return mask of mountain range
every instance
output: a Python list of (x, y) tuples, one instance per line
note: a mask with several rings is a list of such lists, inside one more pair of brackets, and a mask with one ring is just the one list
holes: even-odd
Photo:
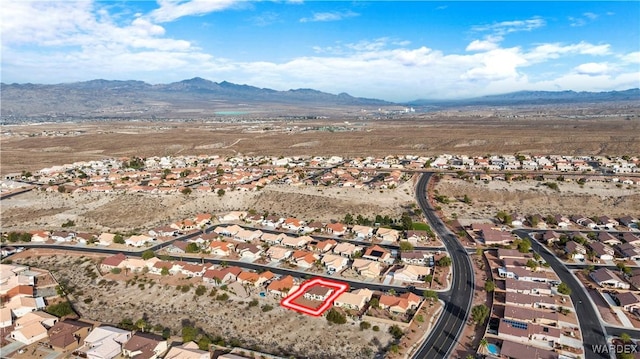
[(165, 84), (152, 85), (141, 81), (94, 80), (82, 82), (59, 84), (0, 84), (1, 115), (3, 122), (11, 122), (60, 119), (159, 118), (201, 118), (223, 113), (251, 114), (255, 116), (266, 115), (287, 115), (322, 116), (329, 112), (352, 111), (356, 114), (359, 109), (376, 109), (382, 107), (409, 106), (425, 109), (478, 106), (533, 105), (589, 102), (640, 101), (640, 89), (605, 92), (582, 92), (566, 91), (558, 92), (536, 91), (524, 91), (507, 94), (487, 96), (463, 100), (418, 100), (405, 103), (394, 103), (377, 99), (354, 97), (346, 93), (332, 94), (311, 89), (295, 89), (283, 91), (236, 84), (225, 81), (219, 83), (197, 77), (191, 79)]

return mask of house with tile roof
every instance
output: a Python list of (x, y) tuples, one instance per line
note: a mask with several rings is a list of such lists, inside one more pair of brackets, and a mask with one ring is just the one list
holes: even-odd
[(394, 280), (401, 282), (423, 282), (426, 276), (430, 274), (432, 268), (423, 266), (411, 265), (409, 264), (400, 269), (395, 270), (393, 276)]
[(591, 272), (589, 275), (599, 286), (605, 288), (628, 289), (630, 288), (630, 284), (626, 282), (622, 279), (616, 274), (612, 271), (606, 268), (602, 267)]
[(267, 287), (267, 291), (271, 294), (276, 296), (283, 297), (287, 296), (290, 292), (295, 286), (294, 278), (290, 274), (277, 280), (273, 280)]
[(160, 336), (148, 333), (137, 332), (122, 346), (122, 353), (126, 358), (145, 359), (153, 359), (160, 358), (168, 349), (168, 342)]
[(352, 268), (359, 274), (365, 277), (370, 278), (376, 278), (381, 275), (382, 267), (379, 262), (360, 258), (356, 258), (352, 264)]
[(266, 251), (266, 255), (270, 258), (271, 261), (281, 261), (286, 259), (290, 257), (293, 252), (291, 249), (283, 247), (277, 246), (272, 246)]
[(377, 229), (376, 236), (383, 241), (396, 242), (399, 240), (400, 236), (400, 232), (396, 230), (388, 228), (381, 228), (383, 227)]
[(27, 345), (35, 343), (48, 337), (47, 329), (55, 325), (59, 318), (41, 311), (37, 312), (32, 312), (28, 313), (16, 320), (14, 330), (10, 333), (10, 337), (14, 340), (18, 341)]
[(311, 300), (318, 301), (323, 301), (334, 292), (334, 289), (332, 288), (319, 285), (315, 285), (310, 288), (303, 294), (304, 298)]
[(635, 313), (640, 314), (640, 295), (638, 292), (631, 291), (619, 293), (615, 295), (618, 302), (621, 307), (625, 310), (631, 313)]
[(100, 267), (101, 271), (106, 272), (108, 272), (115, 268), (118, 268), (122, 262), (126, 259), (126, 257), (123, 253), (119, 253), (106, 258), (101, 262)]
[(393, 263), (394, 259), (389, 251), (375, 244), (374, 246), (367, 248), (363, 254), (362, 258), (373, 260), (389, 264)]
[(342, 270), (347, 267), (348, 263), (348, 259), (345, 257), (333, 254), (325, 254), (321, 259), (322, 264), (329, 270), (332, 270), (338, 272)]
[(373, 231), (374, 229), (372, 227), (359, 225), (354, 225), (351, 230), (351, 232), (355, 235), (356, 239), (364, 240), (366, 239), (370, 239), (373, 235)]
[(70, 351), (79, 347), (89, 333), (93, 328), (93, 324), (77, 320), (66, 319), (62, 321), (58, 321), (55, 325), (48, 330), (49, 344), (52, 347), (64, 351)]
[(200, 350), (198, 344), (194, 342), (188, 342), (178, 346), (171, 347), (168, 352), (164, 357), (164, 359), (210, 359), (211, 355), (209, 351)]
[(209, 249), (211, 254), (213, 255), (222, 256), (228, 256), (233, 252), (235, 245), (232, 243), (228, 242), (216, 241), (212, 241), (209, 245)]
[(325, 232), (329, 234), (331, 234), (335, 236), (342, 236), (346, 233), (347, 229), (347, 228), (344, 224), (340, 223), (328, 223), (325, 227)]
[(94, 328), (85, 339), (83, 346), (78, 349), (78, 352), (83, 353), (90, 359), (110, 359), (119, 355), (122, 351), (123, 345), (132, 337), (133, 332), (109, 326), (99, 326), (101, 327)]
[(351, 243), (345, 242), (341, 242), (336, 245), (333, 249), (333, 253), (346, 257), (352, 257), (357, 253), (361, 252), (362, 248)]

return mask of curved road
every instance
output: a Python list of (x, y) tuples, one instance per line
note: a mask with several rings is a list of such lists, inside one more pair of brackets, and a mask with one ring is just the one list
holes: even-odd
[(607, 345), (605, 331), (600, 321), (599, 316), (594, 307), (588, 294), (582, 285), (563, 263), (536, 240), (528, 236), (528, 230), (517, 230), (513, 232), (521, 238), (528, 238), (531, 243), (532, 249), (539, 253), (544, 260), (548, 263), (558, 276), (562, 282), (566, 283), (571, 290), (571, 300), (573, 301), (583, 338), (585, 354), (585, 359), (606, 358), (610, 358), (607, 354), (594, 352), (594, 346), (601, 345)]
[(475, 285), (474, 274), (470, 259), (465, 248), (461, 244), (455, 235), (448, 230), (428, 201), (426, 188), (432, 174), (426, 173), (421, 175), (416, 187), (416, 195), (417, 201), (433, 230), (437, 232), (447, 249), (452, 260), (452, 277), (450, 290), (438, 296), (446, 303), (443, 311), (427, 338), (414, 354), (413, 358), (432, 358), (437, 359), (448, 358), (456, 344), (470, 312), (473, 289)]

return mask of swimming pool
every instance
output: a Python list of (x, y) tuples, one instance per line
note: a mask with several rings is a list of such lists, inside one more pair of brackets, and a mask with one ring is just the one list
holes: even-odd
[(500, 352), (499, 348), (496, 344), (490, 343), (487, 346), (487, 351), (491, 354), (497, 356), (501, 353)]
[(265, 292), (261, 292), (259, 293), (260, 297), (266, 297), (266, 293)]

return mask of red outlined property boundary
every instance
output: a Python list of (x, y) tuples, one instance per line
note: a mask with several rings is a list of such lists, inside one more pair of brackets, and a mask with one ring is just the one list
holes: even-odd
[[(316, 316), (316, 317), (321, 315), (332, 306), (335, 299), (349, 289), (349, 284), (322, 278), (315, 278), (305, 282), (293, 293), (281, 300), (280, 305), (286, 308), (294, 310), (307, 315)], [(310, 308), (293, 302), (305, 293), (306, 293), (308, 289), (316, 285), (320, 285), (334, 289), (334, 292), (323, 301), (321, 306), (317, 308)]]

